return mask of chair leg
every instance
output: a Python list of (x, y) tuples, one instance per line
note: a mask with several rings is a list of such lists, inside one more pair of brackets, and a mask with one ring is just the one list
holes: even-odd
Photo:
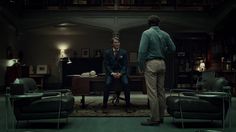
[(58, 112), (58, 116), (57, 127), (59, 130), (60, 126), (60, 122), (61, 112), (62, 98), (62, 94), (60, 92), (60, 98)]
[(20, 122), (16, 121), (15, 127), (17, 130), (18, 127), (18, 123)]
[[(181, 100), (179, 100), (180, 113), (181, 119), (181, 124), (183, 129), (184, 127), (184, 120), (183, 122), (184, 118), (183, 120), (183, 114), (182, 109)], [(178, 95), (179, 97), (181, 96), (179, 95)]]
[(57, 129), (60, 129), (60, 118), (58, 118), (57, 123)]
[(69, 120), (68, 116), (66, 119), (66, 124), (68, 124)]

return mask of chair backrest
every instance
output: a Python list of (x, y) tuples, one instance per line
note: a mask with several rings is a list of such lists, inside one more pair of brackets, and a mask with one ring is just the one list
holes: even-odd
[(216, 78), (215, 81), (215, 82), (212, 87), (212, 91), (224, 91), (223, 87), (228, 85), (228, 81), (223, 77), (218, 77), (220, 78)]
[(215, 78), (215, 72), (213, 71), (206, 71), (202, 72), (202, 81), (205, 81), (211, 78)]
[(14, 82), (14, 84), (23, 84), (24, 88), (24, 91), (27, 92), (35, 92), (33, 91), (37, 90), (37, 86), (35, 80), (31, 78), (17, 78)]
[(24, 88), (23, 84), (10, 84), (10, 94), (13, 95), (23, 95), (25, 91)]
[(206, 81), (203, 85), (203, 89), (207, 91), (213, 91), (217, 92), (215, 91), (219, 92), (224, 91), (223, 88), (225, 86), (229, 83), (228, 82), (225, 78), (221, 77), (217, 77), (219, 78), (211, 78), (207, 80)]
[(211, 71), (206, 71), (202, 72), (202, 74), (200, 78), (199, 77), (196, 84), (197, 86), (198, 87), (204, 90), (209, 89), (208, 86), (209, 82), (214, 81), (215, 77), (215, 72)]

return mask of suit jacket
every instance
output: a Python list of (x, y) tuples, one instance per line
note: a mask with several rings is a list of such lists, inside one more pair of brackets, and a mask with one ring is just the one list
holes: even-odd
[(127, 68), (128, 60), (127, 51), (123, 49), (119, 49), (118, 55), (116, 56), (115, 56), (112, 48), (110, 49), (105, 50), (104, 55), (104, 65), (106, 73), (106, 75), (111, 75), (112, 72), (119, 72), (123, 74), (127, 74)]

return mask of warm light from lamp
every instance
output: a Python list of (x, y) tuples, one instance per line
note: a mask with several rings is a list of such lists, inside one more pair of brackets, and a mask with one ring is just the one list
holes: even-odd
[(197, 69), (200, 73), (201, 72), (205, 71), (205, 64), (203, 60), (200, 60), (200, 63)]
[(11, 60), (7, 60), (7, 64), (5, 65), (9, 66), (12, 66), (17, 63), (18, 63), (18, 59), (9, 59)]
[(67, 64), (71, 64), (72, 62), (69, 57), (68, 60)]
[(59, 45), (58, 43), (58, 48), (60, 52), (59, 57), (60, 58), (62, 58), (67, 57), (66, 52), (65, 52), (67, 48), (68, 50), (69, 45), (68, 47), (68, 44), (64, 43), (60, 43)]
[(68, 49), (69, 45), (68, 47), (68, 44), (64, 43), (60, 43), (59, 45), (58, 43), (58, 49), (60, 50), (64, 50)]
[(60, 58), (62, 58), (66, 57), (65, 50), (64, 49), (60, 49), (60, 56), (59, 54)]

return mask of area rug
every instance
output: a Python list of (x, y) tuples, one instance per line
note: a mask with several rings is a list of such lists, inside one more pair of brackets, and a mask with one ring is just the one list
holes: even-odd
[(108, 113), (104, 113), (103, 114), (101, 105), (88, 105), (84, 108), (79, 107), (81, 106), (76, 105), (75, 108), (75, 109), (71, 115), (71, 116), (88, 117), (96, 117), (101, 116), (101, 117), (105, 116), (112, 117), (118, 116), (132, 117), (137, 116), (142, 117), (149, 116), (149, 108), (148, 110), (147, 106), (140, 106), (132, 104), (131, 110), (133, 111), (131, 113), (127, 113), (125, 110), (125, 109), (124, 105), (109, 105), (108, 108)]
[[(80, 101), (76, 101), (75, 105), (75, 109), (70, 116), (73, 117), (148, 117), (150, 113), (147, 103), (133, 102), (131, 106), (132, 113), (127, 113), (125, 110), (125, 104), (123, 101), (118, 104), (114, 104), (111, 102), (108, 103), (108, 113), (103, 113), (102, 110), (102, 103), (99, 101), (97, 101), (87, 102), (85, 108), (82, 108), (80, 104)], [(164, 113), (166, 113), (165, 116), (169, 116), (167, 112)]]

